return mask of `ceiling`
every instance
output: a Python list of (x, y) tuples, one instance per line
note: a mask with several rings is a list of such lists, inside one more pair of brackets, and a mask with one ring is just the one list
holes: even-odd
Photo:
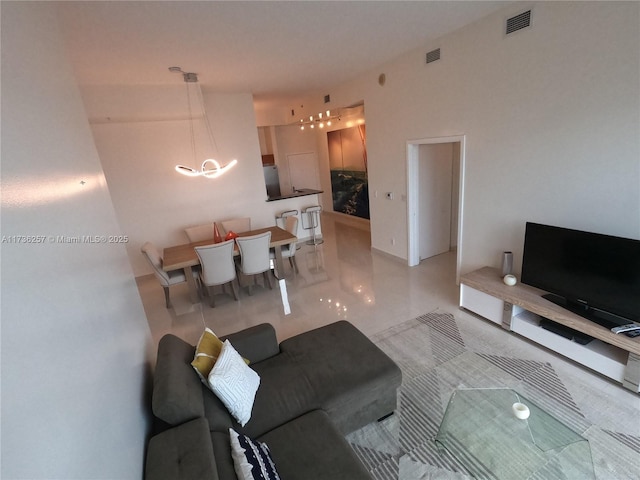
[(183, 79), (167, 69), (179, 65), (183, 70), (198, 73), (200, 84), (205, 91), (232, 92), (252, 92), (256, 99), (279, 98), (329, 92), (330, 87), (343, 83), (389, 60), (489, 14), (508, 3), (493, 1), (397, 1), (258, 1), (254, 2), (232, 1), (72, 1), (57, 3), (62, 32), (79, 85), (161, 85), (181, 83)]

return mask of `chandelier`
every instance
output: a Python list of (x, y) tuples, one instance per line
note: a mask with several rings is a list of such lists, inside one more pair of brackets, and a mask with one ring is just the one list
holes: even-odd
[[(169, 67), (170, 72), (181, 73), (186, 86), (188, 107), (190, 126), (191, 146), (194, 159), (194, 164), (197, 164), (196, 155), (196, 148), (194, 122), (192, 111), (191, 90), (188, 84), (195, 84), (196, 95), (201, 111), (201, 115), (204, 121), (211, 145), (217, 151), (218, 149), (205, 108), (201, 89), (198, 80), (197, 74), (192, 72), (185, 72), (179, 67)], [(180, 165), (176, 165), (175, 169), (177, 172), (187, 176), (194, 177), (202, 176), (208, 178), (217, 178), (237, 164), (237, 160), (233, 159), (229, 163), (222, 165), (215, 159), (210, 158), (204, 160), (201, 165), (199, 170), (188, 166)]]
[(323, 115), (322, 111), (315, 116), (311, 115), (307, 120), (301, 118), (299, 124), (301, 130), (305, 130), (305, 127), (309, 127), (310, 129), (314, 129), (316, 125), (321, 129), (327, 126), (332, 126), (332, 120), (338, 119), (339, 121), (340, 116), (331, 114), (330, 110), (326, 110), (326, 111)]

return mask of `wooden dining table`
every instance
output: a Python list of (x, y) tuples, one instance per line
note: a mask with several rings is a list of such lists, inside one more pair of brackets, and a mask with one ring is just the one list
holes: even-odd
[[(198, 303), (199, 299), (196, 282), (193, 273), (192, 268), (201, 264), (194, 247), (214, 244), (213, 237), (212, 239), (168, 247), (163, 250), (163, 271), (171, 271), (180, 269), (184, 270), (192, 303)], [(271, 232), (270, 248), (274, 248), (275, 251), (276, 269), (274, 273), (277, 279), (284, 277), (284, 262), (280, 246), (288, 245), (297, 241), (297, 237), (286, 230), (275, 226), (238, 233), (239, 237), (249, 236), (261, 234), (267, 232)], [(237, 245), (235, 245), (234, 252), (234, 256), (239, 256), (239, 251)]]

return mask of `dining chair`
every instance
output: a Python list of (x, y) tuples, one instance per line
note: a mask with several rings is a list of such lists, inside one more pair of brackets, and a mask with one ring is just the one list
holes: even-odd
[[(274, 248), (281, 248), (282, 256), (284, 258), (288, 258), (291, 266), (294, 270), (296, 274), (299, 273), (298, 267), (296, 262), (295, 255), (297, 248), (296, 242), (293, 243)], [(286, 216), (285, 219), (285, 230), (294, 235), (297, 235), (297, 231), (298, 219), (296, 216)], [(270, 259), (274, 260), (276, 257), (273, 247), (270, 251)]]
[(214, 293), (214, 287), (222, 284), (223, 292), (225, 284), (230, 284), (232, 289), (233, 296), (236, 301), (238, 300), (238, 288), (236, 285), (236, 272), (234, 260), (234, 241), (230, 240), (214, 244), (194, 248), (199, 258), (201, 266), (201, 270), (200, 279), (204, 289), (205, 286), (210, 300), (210, 306), (215, 308)]
[[(163, 288), (165, 296), (166, 308), (171, 308), (172, 306), (170, 299), (169, 287), (178, 284), (186, 282), (186, 277), (183, 269), (181, 269), (165, 272), (162, 267), (162, 257), (155, 245), (150, 242), (145, 242), (141, 248), (141, 251), (152, 267), (155, 275)], [(194, 277), (198, 274), (194, 271)]]
[(209, 223), (207, 224), (199, 225), (191, 227), (185, 228), (184, 230), (188, 238), (190, 243), (202, 241), (212, 239), (214, 238), (214, 223)]
[(242, 217), (240, 218), (231, 219), (219, 222), (218, 222), (224, 231), (222, 233), (223, 239), (228, 232), (232, 231), (235, 233), (239, 233), (246, 232), (251, 230), (251, 217)]
[(249, 295), (252, 295), (252, 284), (255, 283), (257, 275), (263, 274), (265, 285), (268, 283), (270, 289), (273, 288), (271, 275), (270, 260), (270, 250), (271, 232), (266, 232), (261, 234), (236, 238), (240, 253), (239, 270), (243, 276), (252, 276), (252, 281), (247, 285)]

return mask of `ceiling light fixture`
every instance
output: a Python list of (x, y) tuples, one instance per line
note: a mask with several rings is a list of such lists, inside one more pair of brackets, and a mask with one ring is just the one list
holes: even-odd
[(327, 126), (332, 126), (332, 120), (340, 119), (340, 115), (332, 115), (329, 109), (324, 114), (321, 112), (316, 116), (311, 115), (307, 120), (301, 119), (299, 124), (301, 130), (305, 130), (305, 127), (309, 127), (310, 129), (314, 129), (316, 125), (321, 129)]
[[(191, 90), (189, 84), (195, 84), (198, 103), (201, 109), (201, 115), (204, 120), (207, 131), (212, 146), (217, 152), (218, 149), (205, 108), (201, 89), (198, 80), (197, 74), (192, 72), (185, 72), (179, 67), (170, 67), (169, 71), (182, 74), (186, 86), (188, 107), (190, 126), (191, 146), (194, 159), (194, 164), (197, 164), (196, 156), (194, 120), (192, 112)], [(217, 178), (237, 164), (237, 160), (233, 159), (229, 163), (222, 165), (215, 159), (210, 158), (203, 161), (199, 170), (194, 168), (182, 165), (176, 165), (175, 169), (177, 172), (187, 176), (194, 177), (202, 176), (208, 178)]]

